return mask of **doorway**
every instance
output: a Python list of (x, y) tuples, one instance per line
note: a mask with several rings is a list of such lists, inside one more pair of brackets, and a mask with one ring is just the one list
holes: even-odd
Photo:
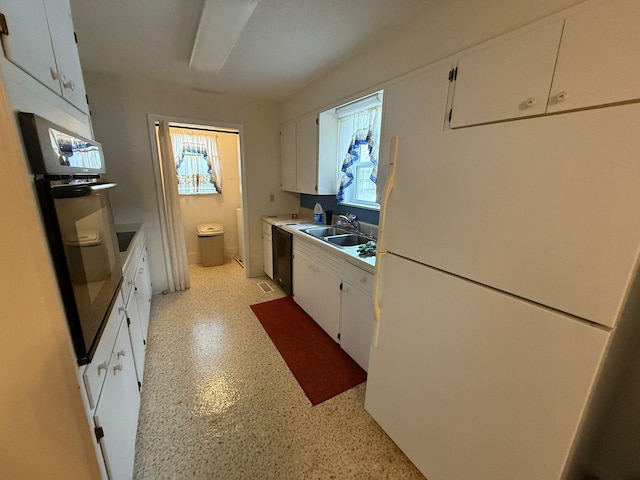
[(234, 259), (245, 268), (245, 277), (250, 270), (248, 263), (248, 242), (244, 233), (247, 214), (243, 207), (246, 203), (244, 183), (243, 138), (242, 125), (223, 122), (205, 121), (155, 115), (148, 115), (159, 216), (167, 274), (170, 275), (169, 247), (167, 241), (167, 234), (171, 224), (167, 219), (162, 166), (158, 146), (158, 126), (160, 121), (168, 121), (172, 138), (176, 139), (174, 150), (177, 174), (182, 180), (178, 190), (187, 259), (189, 264), (201, 262), (196, 227), (203, 223), (220, 223), (224, 230), (224, 259)]

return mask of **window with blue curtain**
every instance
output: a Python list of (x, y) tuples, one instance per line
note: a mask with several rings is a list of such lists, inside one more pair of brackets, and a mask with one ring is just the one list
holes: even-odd
[[(382, 106), (380, 100), (381, 94), (376, 94), (348, 105), (349, 108), (338, 107), (335, 112), (339, 116), (338, 127), (338, 149), (341, 162), (338, 192), (336, 197), (337, 203), (372, 209), (379, 209), (380, 205), (376, 201), (376, 192), (379, 143), (381, 128)], [(345, 152), (342, 157), (339, 152)]]

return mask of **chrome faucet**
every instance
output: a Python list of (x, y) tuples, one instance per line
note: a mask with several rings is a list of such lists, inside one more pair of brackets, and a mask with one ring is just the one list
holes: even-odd
[(352, 228), (357, 232), (360, 233), (360, 226), (359, 222), (356, 218), (356, 215), (348, 213), (345, 215), (339, 215), (339, 219), (340, 219), (342, 224), (348, 226)]

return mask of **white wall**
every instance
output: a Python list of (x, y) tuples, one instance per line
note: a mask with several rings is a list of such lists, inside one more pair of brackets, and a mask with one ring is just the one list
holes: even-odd
[(100, 478), (92, 437), (75, 374), (77, 367), (39, 215), (27, 171), (26, 161), (19, 146), (19, 139), (5, 101), (3, 86), (0, 80), (0, 201), (3, 206), (0, 210), (0, 222), (4, 233), (0, 255), (3, 275), (0, 275), (0, 309), (2, 365), (0, 371), (0, 479), (38, 478), (95, 479)]
[[(249, 237), (249, 248), (250, 276), (262, 275), (261, 215), (296, 211), (299, 205), (299, 195), (280, 191), (279, 146), (279, 104), (272, 102), (220, 94), (205, 94), (185, 87), (139, 78), (116, 77), (85, 71), (85, 78), (95, 136), (103, 144), (107, 163), (108, 177), (119, 184), (112, 197), (116, 223), (144, 222), (148, 238), (150, 267), (155, 293), (167, 289), (166, 271), (164, 264), (149, 134), (146, 115), (153, 114), (213, 122), (241, 124), (244, 128), (243, 155), (246, 167), (243, 183), (247, 197), (245, 212), (249, 218), (244, 230)], [(270, 193), (275, 195), (275, 202), (269, 202)]]
[(568, 7), (582, 2), (582, 0), (449, 0), (431, 2), (432, 8), (428, 13), (403, 26), (402, 30), (378, 43), (366, 45), (366, 50), (311, 84), (282, 103), (281, 122), (286, 122), (321, 108), (330, 108), (356, 97), (360, 94), (376, 90), (382, 83), (499, 35), (515, 29)]
[(180, 205), (188, 260), (190, 264), (200, 262), (198, 239), (196, 233), (197, 225), (201, 223), (217, 222), (222, 224), (224, 229), (224, 242), (225, 258), (233, 258), (238, 252), (237, 208), (241, 206), (238, 157), (239, 135), (230, 133), (216, 133), (222, 172), (222, 194), (206, 195), (186, 195), (180, 196)]

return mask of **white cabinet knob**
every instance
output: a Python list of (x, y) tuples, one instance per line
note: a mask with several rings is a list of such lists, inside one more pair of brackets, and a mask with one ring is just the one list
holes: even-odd
[(72, 91), (74, 91), (76, 87), (74, 82), (73, 81), (73, 80), (68, 79), (63, 75), (61, 79), (63, 87)]
[(53, 67), (50, 67), (50, 72), (51, 76), (54, 80), (58, 80), (60, 78), (59, 75), (58, 71)]
[(566, 100), (569, 96), (567, 92), (566, 91), (562, 91), (556, 95), (556, 100), (559, 102)]
[(120, 356), (121, 357), (123, 357), (127, 354), (126, 353), (125, 349), (122, 349), (122, 350), (116, 353), (116, 356), (119, 361)]
[(121, 363), (117, 363), (113, 368), (114, 374), (118, 371), (122, 371), (122, 367), (123, 368)]
[(108, 370), (108, 361), (106, 361), (98, 365), (97, 370), (98, 371), (98, 375), (100, 375), (100, 371), (103, 370)]
[(132, 280), (128, 282), (128, 284), (133, 286), (134, 284), (135, 286), (135, 282)]
[(366, 283), (367, 279), (366, 277), (360, 277), (359, 281), (363, 284)]
[(536, 99), (533, 97), (531, 97), (525, 101), (525, 105), (528, 107), (531, 107), (535, 105), (536, 103)]

